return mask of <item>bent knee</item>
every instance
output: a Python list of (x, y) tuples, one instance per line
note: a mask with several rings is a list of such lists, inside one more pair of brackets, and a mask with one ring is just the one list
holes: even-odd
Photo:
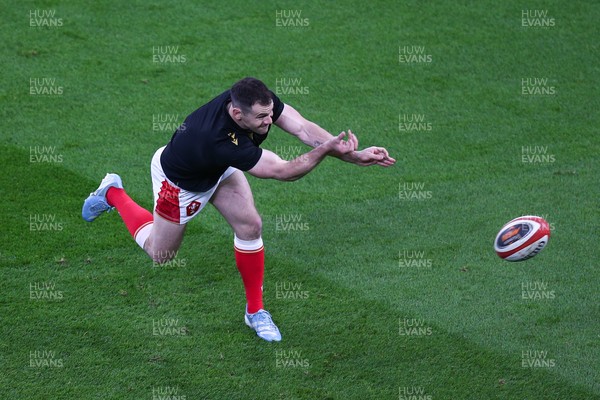
[(257, 213), (254, 217), (249, 218), (235, 230), (238, 237), (245, 240), (250, 240), (257, 239), (261, 237), (262, 231), (262, 219)]
[(174, 259), (175, 258), (175, 254), (171, 255), (167, 255), (165, 256), (157, 255), (152, 255), (151, 257), (154, 263), (159, 264), (164, 264)]
[(158, 240), (155, 237), (151, 235), (146, 241), (144, 245), (144, 250), (154, 263), (163, 264), (167, 262), (172, 260), (177, 257), (179, 247), (179, 243), (165, 243)]
[(147, 253), (153, 261), (154, 263), (159, 264), (163, 264), (174, 259), (177, 255), (177, 250), (155, 249), (157, 250), (151, 249), (146, 249)]

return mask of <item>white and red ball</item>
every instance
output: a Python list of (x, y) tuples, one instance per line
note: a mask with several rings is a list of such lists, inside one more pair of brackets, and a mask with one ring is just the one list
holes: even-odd
[(508, 261), (523, 261), (533, 257), (543, 249), (547, 244), (550, 237), (550, 231), (549, 224), (543, 218), (536, 216), (521, 216), (510, 221), (503, 226), (496, 237), (494, 244), (494, 248), (499, 257)]

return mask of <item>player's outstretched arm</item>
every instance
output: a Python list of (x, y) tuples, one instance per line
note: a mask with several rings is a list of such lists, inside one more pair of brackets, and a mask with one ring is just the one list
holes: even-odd
[[(291, 106), (286, 103), (282, 113), (275, 123), (280, 128), (295, 136), (304, 143), (315, 148), (333, 137), (330, 133), (313, 122), (306, 119), (296, 110)], [(393, 165), (396, 160), (391, 157), (385, 148), (374, 146), (358, 151), (358, 138), (349, 130), (349, 141), (353, 141), (355, 145), (355, 151), (342, 154), (335, 154), (333, 155), (347, 162), (362, 166), (378, 165), (387, 167)]]
[(340, 156), (346, 154), (355, 150), (355, 142), (349, 139), (345, 140), (347, 133), (343, 132), (336, 137), (333, 137), (310, 151), (292, 160), (288, 161), (283, 160), (276, 154), (268, 150), (263, 149), (261, 157), (256, 165), (248, 171), (252, 175), (261, 178), (268, 178), (286, 181), (292, 181), (297, 180), (311, 171), (328, 155)]

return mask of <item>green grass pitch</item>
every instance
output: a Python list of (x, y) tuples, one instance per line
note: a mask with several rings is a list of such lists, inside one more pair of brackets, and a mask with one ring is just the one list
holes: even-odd
[[(98, 1), (90, 2), (45, 0), (2, 3), (0, 98), (2, 171), (0, 175), (1, 232), (0, 259), (0, 399), (15, 399), (600, 399), (599, 203), (600, 3), (593, 1), (378, 1), (310, 2)], [(190, 226), (175, 262), (156, 268), (130, 237), (116, 212), (88, 224), (80, 218), (82, 201), (107, 172), (119, 172), (130, 195), (146, 208), (152, 207), (149, 161), (154, 151), (165, 143), (186, 115), (245, 75), (259, 77), (286, 102), (334, 134), (352, 128), (363, 146), (384, 145), (398, 161), (394, 168), (360, 168), (329, 158), (301, 181), (286, 183), (249, 178), (264, 225), (266, 252), (265, 301), (284, 337), (281, 343), (262, 342), (243, 322), (244, 290), (233, 260), (231, 229), (210, 206)], [(507, 263), (496, 256), (492, 244), (498, 229), (510, 219), (525, 214), (543, 215), (553, 228), (549, 245), (536, 257), (523, 263)], [(301, 154), (307, 147), (275, 127), (264, 146), (289, 159)]]

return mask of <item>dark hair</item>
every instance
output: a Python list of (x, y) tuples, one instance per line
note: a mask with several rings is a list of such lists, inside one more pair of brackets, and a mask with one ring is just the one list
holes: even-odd
[(240, 80), (233, 85), (230, 91), (231, 100), (234, 107), (239, 108), (245, 113), (249, 112), (254, 104), (258, 103), (261, 105), (268, 106), (272, 101), (272, 97), (271, 93), (265, 84), (261, 81), (255, 78), (247, 77)]

